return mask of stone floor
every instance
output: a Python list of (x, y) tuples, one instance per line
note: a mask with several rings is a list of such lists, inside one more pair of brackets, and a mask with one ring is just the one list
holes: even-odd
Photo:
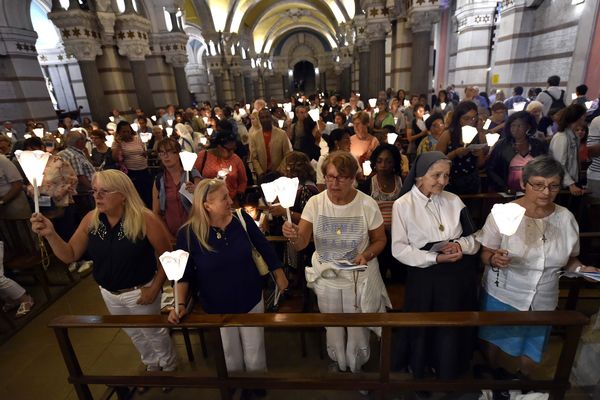
[[(46, 326), (53, 317), (66, 314), (106, 314), (104, 306), (92, 276), (84, 278), (68, 292), (32, 319), (16, 334), (0, 345), (0, 399), (23, 400), (39, 399), (58, 400), (77, 398), (72, 386), (67, 382), (67, 372), (52, 331)], [(139, 358), (129, 339), (122, 331), (115, 329), (71, 330), (71, 338), (84, 371), (97, 373), (132, 374), (142, 370)], [(328, 359), (320, 359), (318, 348), (318, 334), (308, 335), (308, 357), (301, 358), (298, 333), (286, 333), (266, 332), (268, 364), (271, 371), (316, 374), (328, 374)], [(270, 391), (265, 400), (284, 399), (317, 399), (321, 400), (348, 399), (368, 399), (356, 392), (312, 391)], [(145, 393), (135, 397), (143, 399), (219, 399), (217, 390), (177, 389), (165, 394), (160, 389), (151, 389)], [(209, 371), (212, 367), (212, 360), (203, 358), (199, 348), (197, 335), (191, 335), (196, 357), (195, 363), (188, 363), (181, 335), (175, 333), (174, 338), (181, 361), (181, 369), (185, 371)], [(540, 369), (540, 374), (551, 373), (558, 351), (558, 338), (554, 338)], [(573, 388), (566, 399), (579, 400), (600, 399), (600, 391), (596, 390), (596, 395), (589, 394), (593, 389)], [(370, 362), (365, 366), (365, 371), (375, 371), (377, 367), (377, 347), (373, 345), (373, 351)], [(97, 399), (105, 389), (100, 386), (91, 386), (94, 395)], [(466, 394), (458, 397), (462, 399), (477, 399), (479, 394)], [(397, 397), (410, 399), (415, 396), (408, 394)], [(440, 399), (443, 395), (437, 395), (431, 399)]]

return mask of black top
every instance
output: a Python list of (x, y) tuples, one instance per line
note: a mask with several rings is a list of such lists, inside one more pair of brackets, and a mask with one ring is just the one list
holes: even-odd
[(100, 224), (98, 229), (95, 233), (91, 232), (87, 235), (89, 242), (87, 250), (94, 264), (93, 275), (98, 284), (109, 291), (115, 291), (145, 284), (152, 280), (157, 268), (157, 263), (154, 248), (146, 237), (135, 242), (130, 241), (124, 234), (122, 221), (111, 227), (105, 214), (99, 213)]
[[(187, 227), (180, 229), (178, 234), (176, 248), (185, 250), (190, 253), (185, 272), (180, 282), (189, 282), (206, 313), (247, 313), (260, 301), (262, 294), (263, 280), (258, 272), (251, 255), (251, 245), (238, 218), (234, 217), (228, 226), (223, 230), (214, 227), (210, 228), (208, 242), (214, 251), (210, 252), (202, 248), (195, 234)], [(250, 216), (242, 212), (250, 238), (256, 248), (262, 255), (271, 271), (278, 268), (282, 267), (282, 262), (278, 257), (271, 245), (258, 228)]]
[[(507, 182), (510, 169), (510, 163), (517, 153), (514, 147), (514, 140), (504, 139), (500, 139), (491, 152), (486, 167), (489, 180), (488, 183), (492, 190), (501, 191), (505, 191), (509, 188)], [(548, 149), (546, 144), (534, 138), (527, 137), (530, 147), (529, 153), (533, 157), (548, 153)]]

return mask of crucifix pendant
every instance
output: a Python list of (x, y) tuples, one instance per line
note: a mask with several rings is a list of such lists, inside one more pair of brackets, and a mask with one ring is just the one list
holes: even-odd
[(439, 230), (443, 232), (445, 229), (444, 225), (440, 223), (439, 226)]
[(221, 237), (221, 233), (220, 232), (216, 232), (216, 236), (218, 240), (219, 239), (220, 241)]
[(544, 244), (545, 244), (545, 243), (547, 240), (545, 234), (545, 233), (543, 234), (541, 239)]

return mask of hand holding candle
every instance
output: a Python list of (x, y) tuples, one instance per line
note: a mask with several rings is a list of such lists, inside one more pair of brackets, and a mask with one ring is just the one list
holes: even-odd
[(187, 263), (189, 257), (189, 253), (183, 250), (175, 250), (177, 251), (163, 253), (159, 258), (168, 279), (174, 281), (174, 288), (175, 308), (177, 316), (179, 317), (179, 304), (177, 285), (178, 280), (183, 276)]

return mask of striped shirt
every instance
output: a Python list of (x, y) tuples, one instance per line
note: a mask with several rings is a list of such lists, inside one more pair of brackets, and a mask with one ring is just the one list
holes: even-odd
[[(588, 147), (600, 144), (600, 116), (593, 119), (589, 126), (589, 132), (587, 140), (587, 145)], [(592, 161), (587, 170), (587, 179), (590, 180), (600, 181), (600, 155), (595, 157), (589, 157)]]
[(148, 166), (145, 147), (138, 135), (134, 135), (131, 141), (127, 142), (123, 141), (120, 143), (122, 154), (123, 161), (128, 170), (133, 170), (138, 171), (147, 169)]

